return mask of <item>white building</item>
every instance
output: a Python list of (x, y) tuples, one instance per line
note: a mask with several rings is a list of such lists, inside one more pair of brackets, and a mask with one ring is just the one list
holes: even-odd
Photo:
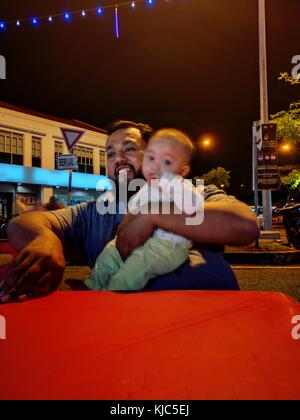
[(33, 207), (38, 200), (46, 204), (49, 200), (50, 196), (55, 195), (57, 199), (67, 202), (68, 186), (68, 171), (56, 171), (56, 155), (68, 153), (60, 128), (66, 128), (85, 131), (83, 135), (74, 148), (73, 153), (77, 155), (79, 169), (73, 173), (72, 186), (72, 204), (97, 199), (96, 184), (106, 172), (105, 167), (105, 144), (107, 136), (104, 130), (76, 120), (68, 120), (36, 112), (8, 104), (0, 101), (0, 216), (7, 217), (14, 213), (14, 205), (17, 195), (23, 197), (28, 205)]

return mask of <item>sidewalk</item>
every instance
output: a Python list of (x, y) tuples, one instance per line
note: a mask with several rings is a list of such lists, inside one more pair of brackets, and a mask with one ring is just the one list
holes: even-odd
[(256, 248), (254, 243), (253, 245), (241, 247), (231, 247), (229, 246), (225, 247), (225, 259), (231, 264), (277, 265), (295, 265), (300, 264), (300, 250), (283, 245), (282, 242), (271, 240), (259, 240), (259, 248)]

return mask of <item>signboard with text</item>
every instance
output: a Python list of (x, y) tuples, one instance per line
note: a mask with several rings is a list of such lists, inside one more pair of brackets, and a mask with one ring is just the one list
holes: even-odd
[(76, 156), (72, 154), (69, 154), (65, 155), (59, 155), (57, 158), (57, 168), (60, 170), (76, 170), (78, 169), (78, 165)]
[(258, 190), (276, 190), (280, 189), (280, 176), (278, 166), (278, 158), (277, 135), (277, 128), (276, 124), (261, 124), (258, 128), (256, 140), (256, 144), (257, 150), (256, 149), (257, 160), (256, 164), (257, 174), (257, 182)]

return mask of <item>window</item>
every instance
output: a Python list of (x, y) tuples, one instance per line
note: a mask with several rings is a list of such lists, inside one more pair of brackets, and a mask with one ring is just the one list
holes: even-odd
[(58, 156), (63, 154), (63, 143), (58, 141), (55, 141), (55, 167), (57, 170), (57, 158)]
[(93, 174), (93, 149), (91, 148), (86, 147), (82, 146), (75, 146), (73, 149), (73, 153), (77, 156), (78, 166), (78, 172)]
[(100, 149), (100, 175), (106, 175), (106, 153), (104, 149)]
[(24, 136), (21, 134), (10, 132), (2, 131), (1, 129), (0, 134), (0, 163), (14, 164), (19, 165), (23, 165), (23, 146)]
[(35, 167), (41, 167), (41, 138), (39, 137), (34, 137), (33, 135), (32, 140), (32, 166)]

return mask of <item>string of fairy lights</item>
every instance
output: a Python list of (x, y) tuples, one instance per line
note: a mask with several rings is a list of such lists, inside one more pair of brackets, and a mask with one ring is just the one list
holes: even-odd
[[(62, 20), (67, 22), (71, 22), (73, 17), (78, 16), (84, 19), (91, 15), (95, 15), (100, 16), (104, 15), (105, 11), (109, 9), (114, 9), (114, 15), (115, 35), (118, 39), (120, 36), (120, 29), (119, 25), (120, 21), (119, 13), (119, 9), (123, 7), (134, 9), (139, 5), (143, 4), (150, 7), (154, 6), (156, 0), (149, 0), (121, 1), (121, 0), (116, 3), (100, 6), (99, 4), (97, 7), (85, 9), (69, 11), (65, 11), (61, 13), (52, 14), (41, 16), (28, 17), (24, 18), (19, 18), (14, 20), (4, 21), (6, 20), (0, 21), (0, 31), (6, 31), (11, 28), (15, 27), (20, 29), (29, 25), (34, 26), (38, 26), (42, 24), (46, 24), (51, 25), (57, 21)], [(162, 1), (168, 2), (171, 0), (163, 0)]]

